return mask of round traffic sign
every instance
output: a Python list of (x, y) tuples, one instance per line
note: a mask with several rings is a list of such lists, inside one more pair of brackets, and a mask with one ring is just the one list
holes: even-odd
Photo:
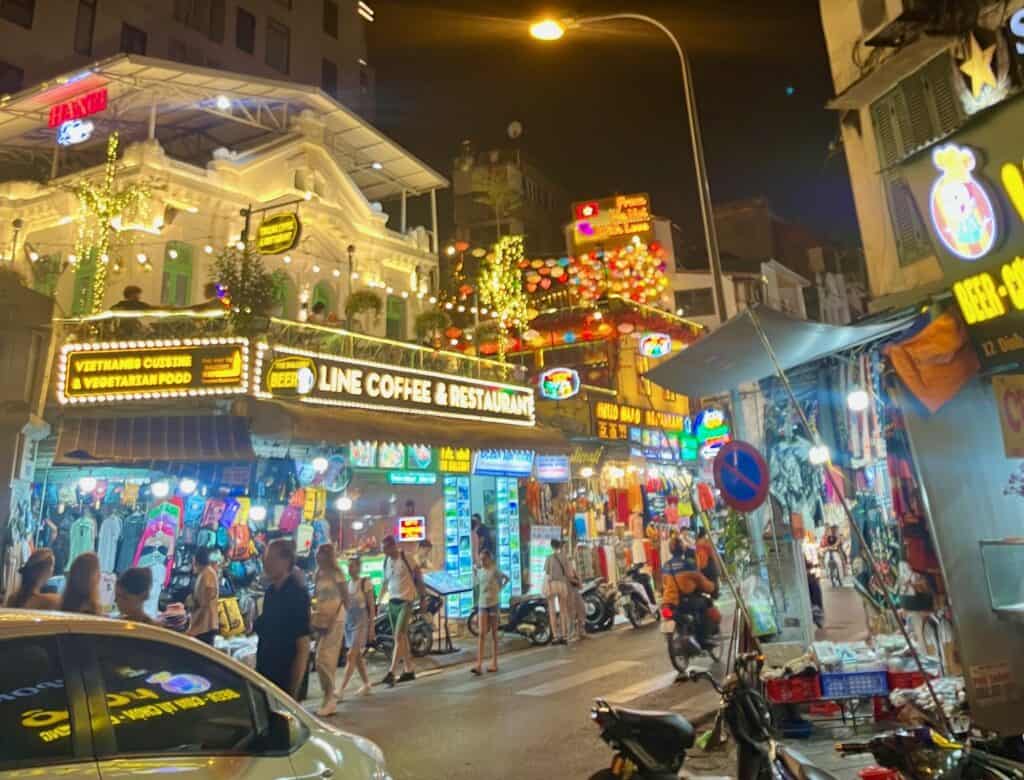
[(715, 482), (722, 495), (723, 500), (730, 506), (740, 511), (747, 512), (757, 509), (766, 500), (770, 486), (770, 474), (765, 460), (755, 448), (744, 442), (734, 441), (724, 445), (716, 456), (713, 466)]

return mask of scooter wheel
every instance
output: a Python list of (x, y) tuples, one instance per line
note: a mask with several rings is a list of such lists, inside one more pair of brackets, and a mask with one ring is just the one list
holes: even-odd
[(477, 637), (479, 636), (479, 613), (477, 608), (474, 608), (470, 613), (467, 619), (466, 624), (467, 629), (472, 636)]

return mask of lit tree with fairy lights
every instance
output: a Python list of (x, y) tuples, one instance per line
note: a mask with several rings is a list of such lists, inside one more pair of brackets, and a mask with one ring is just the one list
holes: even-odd
[(492, 310), (499, 327), (499, 358), (504, 361), (508, 332), (513, 329), (522, 329), (528, 322), (528, 298), (523, 289), (519, 265), (524, 256), (524, 240), (522, 236), (504, 236), (496, 244), (493, 254), (489, 256), (481, 272), (478, 285), (480, 302)]
[(84, 178), (69, 187), (78, 199), (78, 233), (75, 245), (75, 263), (91, 262), (95, 268), (91, 285), (83, 288), (81, 292), (80, 310), (95, 313), (103, 310), (114, 230), (110, 222), (119, 215), (124, 222), (138, 214), (152, 193), (147, 182), (138, 182), (116, 187), (119, 134), (115, 132), (108, 137), (105, 165), (102, 180), (97, 181)]

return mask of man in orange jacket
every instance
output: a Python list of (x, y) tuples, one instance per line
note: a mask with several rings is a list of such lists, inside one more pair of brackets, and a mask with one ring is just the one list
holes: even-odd
[(662, 568), (663, 579), (662, 590), (663, 604), (671, 606), (674, 610), (683, 610), (697, 615), (696, 628), (696, 638), (701, 647), (706, 648), (707, 644), (706, 636), (709, 623), (717, 625), (720, 620), (720, 614), (701, 593), (712, 595), (716, 588), (715, 584), (701, 573), (697, 566), (695, 552), (692, 548), (685, 549), (682, 540), (677, 537), (670, 542), (671, 557)]

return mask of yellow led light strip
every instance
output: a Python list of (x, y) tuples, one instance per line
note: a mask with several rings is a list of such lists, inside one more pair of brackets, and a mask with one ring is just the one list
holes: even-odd
[(110, 310), (89, 316), (73, 318), (54, 318), (54, 322), (62, 324), (76, 324), (101, 321), (127, 319), (142, 319), (146, 318), (161, 319), (179, 318), (184, 319), (213, 319), (226, 317), (226, 310), (222, 309), (198, 310), (162, 310), (158, 309), (136, 310)]
[[(58, 361), (56, 395), (61, 405), (73, 405), (103, 403), (114, 401), (135, 401), (161, 399), (188, 398), (231, 395), (244, 393), (249, 385), (249, 344), (246, 338), (188, 338), (184, 339), (149, 340), (130, 340), (114, 342), (86, 343), (69, 343), (62, 346)], [(71, 353), (99, 353), (110, 351), (140, 349), (168, 349), (206, 346), (239, 346), (241, 351), (241, 370), (239, 382), (228, 387), (206, 388), (193, 388), (177, 390), (148, 390), (125, 392), (113, 391), (78, 397), (68, 397), (65, 392), (68, 372), (68, 360)]]
[[(390, 371), (397, 370), (439, 378), (449, 382), (454, 381), (476, 384), (488, 388), (496, 388), (521, 392), (529, 390), (532, 398), (532, 390), (526, 387), (506, 385), (476, 380), (434, 372), (409, 369), (302, 350), (259, 343), (256, 348), (252, 377), (252, 392), (254, 396), (265, 399), (274, 399), (273, 395), (262, 388), (262, 377), (265, 354), (270, 351), (310, 358), (350, 362), (362, 366)], [(515, 419), (496, 417), (486, 414), (467, 414), (439, 411), (433, 408), (420, 410), (415, 408), (363, 403), (355, 401), (339, 401), (328, 399), (314, 399), (300, 398), (301, 402), (307, 404), (362, 409), (372, 411), (391, 411), (399, 413), (426, 416), (436, 416), (457, 419), (485, 421), (524, 427), (534, 427), (536, 423), (535, 407), (531, 412), (529, 419)]]

